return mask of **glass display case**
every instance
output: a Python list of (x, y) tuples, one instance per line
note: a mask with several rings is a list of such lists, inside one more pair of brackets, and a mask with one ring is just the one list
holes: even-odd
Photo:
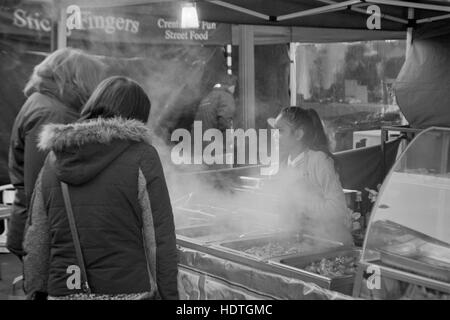
[(363, 297), (397, 299), (428, 299), (448, 299), (450, 291), (450, 128), (429, 128), (418, 135), (401, 155), (384, 182), (372, 212), (364, 243), (361, 261), (360, 283), (354, 294)]

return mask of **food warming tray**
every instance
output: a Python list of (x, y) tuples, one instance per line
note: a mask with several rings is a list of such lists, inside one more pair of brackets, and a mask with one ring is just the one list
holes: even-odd
[(338, 248), (330, 249), (324, 252), (301, 256), (281, 257), (269, 260), (269, 262), (282, 267), (297, 271), (303, 274), (304, 281), (313, 282), (322, 287), (328, 289), (351, 295), (353, 289), (353, 285), (356, 273), (352, 275), (336, 276), (327, 276), (304, 270), (307, 266), (314, 262), (317, 262), (324, 258), (329, 259), (335, 258), (339, 256), (349, 256), (356, 257), (358, 261), (361, 255), (361, 250), (353, 247), (342, 247)]
[(427, 253), (420, 250), (420, 248), (433, 246), (433, 244), (423, 244), (418, 246), (416, 250), (412, 250), (410, 242), (399, 245), (389, 246), (379, 249), (381, 262), (386, 265), (427, 277), (446, 282), (450, 282), (450, 264), (448, 261), (440, 260), (439, 257), (433, 257), (427, 256)]
[(378, 249), (380, 256), (381, 263), (393, 267), (427, 277), (446, 282), (450, 282), (450, 249), (449, 245), (438, 240), (422, 234), (412, 229), (409, 233), (410, 240), (404, 242), (387, 245)]
[(233, 239), (240, 238), (244, 238), (248, 235), (262, 235), (269, 234), (273, 231), (258, 225), (254, 226), (250, 231), (248, 227), (227, 225), (219, 224), (205, 224), (203, 225), (199, 225), (181, 228), (176, 230), (177, 237), (182, 239), (189, 240), (202, 243), (206, 243), (226, 241)]
[[(338, 247), (342, 246), (342, 243), (319, 238), (305, 234), (287, 233), (289, 234), (275, 233), (262, 236), (247, 237), (244, 239), (238, 239), (217, 244), (217, 246), (223, 250), (231, 251), (239, 255), (243, 255), (258, 260), (267, 260), (271, 258), (282, 256), (288, 256), (294, 254), (305, 254), (314, 252), (323, 251), (329, 248)], [(281, 244), (279, 243), (294, 246), (301, 243), (303, 246), (289, 252), (277, 252), (273, 254), (265, 254), (257, 255), (249, 252), (249, 249), (256, 247), (267, 247), (271, 244)]]
[(174, 221), (176, 229), (185, 227), (198, 225), (202, 225), (210, 223), (215, 219), (214, 215), (204, 213), (196, 210), (192, 210), (183, 208), (174, 208)]

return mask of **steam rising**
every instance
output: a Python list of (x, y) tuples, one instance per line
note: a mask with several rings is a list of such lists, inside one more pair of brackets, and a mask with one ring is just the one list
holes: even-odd
[[(189, 209), (193, 212), (201, 212), (213, 217), (208, 221), (214, 233), (226, 233), (232, 231), (232, 237), (237, 238), (266, 233), (304, 232), (313, 235), (330, 235), (329, 228), (321, 224), (314, 225), (321, 230), (308, 229), (304, 222), (305, 215), (298, 210), (303, 205), (296, 200), (305, 197), (297, 197), (296, 191), (302, 189), (292, 188), (291, 178), (281, 177), (269, 179), (258, 176), (259, 168), (243, 170), (237, 169), (227, 171), (226, 167), (198, 166), (175, 166), (170, 160), (170, 151), (173, 146), (170, 142), (170, 135), (173, 130), (180, 127), (190, 130), (198, 104), (213, 86), (221, 75), (226, 72), (226, 65), (222, 47), (179, 45), (146, 45), (130, 43), (123, 45), (99, 42), (94, 36), (88, 42), (69, 42), (69, 46), (80, 47), (91, 53), (102, 56), (110, 67), (109, 75), (126, 75), (138, 81), (144, 88), (148, 94), (152, 103), (151, 115), (148, 123), (154, 132), (154, 144), (159, 152), (163, 166), (175, 215), (175, 221), (181, 221), (178, 217), (186, 212), (179, 208)], [(256, 180), (250, 180), (259, 186), (244, 186), (240, 176), (256, 175)], [(181, 229), (186, 226), (177, 223), (176, 228)], [(267, 114), (266, 118), (274, 114)]]

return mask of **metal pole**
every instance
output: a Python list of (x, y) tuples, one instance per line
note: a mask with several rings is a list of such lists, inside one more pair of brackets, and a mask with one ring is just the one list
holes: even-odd
[(381, 145), (382, 161), (381, 166), (382, 164), (382, 170), (383, 180), (387, 173), (386, 170), (386, 143), (388, 140), (389, 134), (389, 130), (383, 127), (381, 129)]
[(450, 12), (450, 7), (448, 6), (440, 5), (428, 4), (413, 2), (406, 1), (388, 0), (365, 0), (366, 3), (385, 4), (385, 5), (396, 6), (411, 8), (415, 8), (419, 9), (430, 10), (439, 11)]
[(58, 26), (59, 18), (60, 14), (59, 13), (60, 3), (54, 3), (51, 13), (51, 26), (50, 47), (50, 51), (52, 52), (56, 50), (57, 50), (58, 38)]
[(296, 52), (297, 44), (295, 43), (290, 43), (290, 53), (289, 51), (290, 57), (290, 105), (294, 107), (297, 103), (297, 78), (296, 69), (297, 71), (296, 64)]
[(57, 4), (56, 21), (53, 22), (52, 33), (52, 50), (57, 49), (65, 48), (67, 45), (67, 39), (66, 16), (66, 6), (62, 4)]
[(214, 0), (209, 0), (207, 1), (216, 5), (240, 12), (265, 20), (270, 20), (270, 16), (257, 12), (253, 10), (246, 9), (246, 8), (229, 3), (224, 1)]
[(56, 15), (53, 15), (51, 24), (52, 26), (51, 30), (50, 49), (51, 52), (57, 50), (57, 45), (58, 39), (57, 41), (58, 30), (57, 32), (58, 27), (58, 23), (56, 20)]
[(447, 14), (443, 15), (427, 18), (416, 20), (416, 23), (419, 24), (426, 23), (430, 22), (437, 21), (445, 19), (450, 19), (450, 14)]
[[(407, 29), (406, 44), (405, 57), (407, 58), (409, 54), (411, 47), (413, 39), (413, 27), (411, 26), (410, 25)], [(408, 21), (411, 22), (414, 17), (414, 8), (408, 8)], [(402, 113), (401, 115), (401, 125), (407, 125), (408, 123), (406, 119)]]
[(239, 80), (240, 96), (243, 120), (243, 127), (246, 129), (255, 127), (255, 72), (254, 49), (254, 33), (253, 26), (245, 25), (239, 25)]
[[(413, 40), (412, 35), (413, 31), (413, 27), (409, 26), (407, 29), (406, 46), (406, 50), (405, 55), (408, 56), (412, 43)], [(410, 22), (413, 18), (414, 20), (414, 8), (408, 8), (408, 19)]]
[(311, 9), (305, 10), (298, 12), (293, 13), (279, 16), (277, 17), (277, 21), (282, 21), (296, 18), (314, 15), (318, 14), (325, 13), (332, 11), (340, 10), (344, 10), (349, 6), (361, 3), (361, 1), (359, 0), (348, 0), (350, 1), (339, 2), (325, 6), (322, 6), (318, 8)]

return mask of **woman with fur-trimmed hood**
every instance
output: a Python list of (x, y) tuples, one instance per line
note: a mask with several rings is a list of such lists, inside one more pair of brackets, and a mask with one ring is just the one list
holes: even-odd
[[(150, 101), (141, 86), (126, 77), (111, 77), (101, 83), (83, 108), (80, 121), (74, 124), (45, 126), (40, 137), (39, 148), (50, 151), (36, 184), (24, 244), (24, 271), (25, 291), (31, 295), (37, 292), (47, 292), (50, 299), (178, 299), (177, 282), (177, 254), (173, 215), (162, 166), (157, 152), (151, 144), (149, 129), (145, 126), (150, 110)], [(91, 292), (91, 295), (69, 285), (71, 275), (68, 268), (78, 264), (61, 190), (60, 181), (67, 183), (79, 237)]]

